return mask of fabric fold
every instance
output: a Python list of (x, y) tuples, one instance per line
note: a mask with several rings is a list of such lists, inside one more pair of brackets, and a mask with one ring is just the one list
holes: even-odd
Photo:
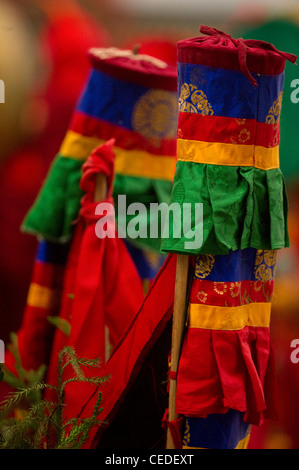
[[(70, 323), (70, 334), (69, 339), (58, 330), (54, 338), (48, 377), (49, 383), (56, 383), (56, 366), (57, 356), (64, 345), (70, 345), (74, 347), (77, 354), (82, 357), (93, 358), (97, 357), (101, 358), (103, 368), (106, 358), (106, 346), (105, 327), (109, 332), (111, 345), (114, 346), (130, 322), (141, 303), (144, 297), (142, 283), (131, 257), (122, 239), (118, 237), (115, 226), (114, 209), (112, 196), (114, 175), (114, 157), (113, 148), (114, 140), (112, 139), (95, 149), (83, 167), (83, 173), (81, 181), (81, 188), (84, 193), (66, 267), (63, 294), (59, 316)], [(107, 177), (107, 198), (102, 201), (94, 201), (96, 185), (96, 176), (101, 173)], [(79, 408), (84, 395), (89, 392), (85, 387), (76, 385), (76, 390), (77, 397), (72, 397), (68, 413), (77, 414), (74, 410)], [(95, 229), (98, 222), (105, 216), (109, 237), (103, 231), (98, 235)], [(105, 214), (105, 210), (98, 214), (96, 210), (99, 203), (109, 204), (114, 213)], [(75, 390), (69, 387), (67, 393), (72, 396)], [(90, 342), (90, 331), (95, 339)]]
[(260, 425), (266, 418), (274, 420), (278, 419), (275, 360), (271, 344), (269, 325), (276, 264), (276, 252), (250, 249), (231, 251), (229, 255), (199, 255), (194, 260), (194, 278), (192, 282), (189, 300), (187, 321), (177, 375), (177, 413), (189, 417), (200, 418), (212, 414), (227, 413), (230, 409), (244, 414), (246, 423)]
[[(201, 202), (203, 206), (203, 219), (202, 223), (203, 235), (203, 242), (200, 248), (196, 246), (187, 250), (189, 254), (203, 253), (208, 254), (228, 254), (230, 250), (244, 249), (249, 247), (266, 250), (277, 249), (289, 246), (289, 239), (287, 223), (287, 211), (288, 204), (284, 181), (280, 169), (276, 169), (264, 171), (256, 168), (248, 167), (236, 167), (216, 165), (198, 164), (190, 162), (177, 162), (175, 178), (172, 193), (172, 203), (177, 203), (182, 208), (181, 215), (181, 221), (183, 225), (183, 204), (189, 203), (193, 209), (196, 203)], [(186, 253), (185, 243), (191, 240), (184, 234), (180, 237), (176, 237), (172, 223), (169, 229), (170, 237), (162, 241), (162, 252)], [(192, 208), (191, 213), (191, 226), (194, 234), (196, 229), (195, 212)]]

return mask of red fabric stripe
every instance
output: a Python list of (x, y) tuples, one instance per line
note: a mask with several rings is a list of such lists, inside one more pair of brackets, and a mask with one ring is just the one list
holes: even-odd
[(172, 139), (153, 140), (147, 139), (137, 132), (115, 125), (103, 120), (95, 118), (81, 112), (77, 111), (73, 114), (69, 129), (87, 137), (96, 137), (102, 140), (108, 140), (113, 137), (115, 140), (115, 146), (128, 150), (134, 150), (138, 149), (146, 151), (154, 155), (176, 156), (176, 138)]
[(274, 125), (260, 122), (250, 119), (242, 119), (217, 116), (205, 116), (198, 114), (180, 112), (178, 119), (178, 137), (189, 140), (196, 140), (208, 142), (217, 142), (244, 145), (253, 145), (271, 148), (279, 144), (280, 136), (280, 127), (279, 123)]
[(63, 281), (64, 271), (64, 266), (48, 263), (36, 260), (34, 264), (33, 275), (32, 273), (31, 283), (35, 283), (41, 286), (53, 289), (60, 289), (62, 285)]
[(215, 331), (200, 329), (188, 329), (184, 342), (178, 370), (177, 387), (177, 413), (189, 416), (205, 416), (211, 413), (224, 413), (231, 408), (245, 413), (245, 421), (254, 424), (261, 424), (264, 418), (277, 419), (276, 373), (270, 339), (269, 328), (255, 327), (246, 327), (238, 331)]
[(238, 282), (215, 282), (206, 280), (194, 279), (192, 285), (190, 296), (190, 303), (220, 306), (236, 307), (247, 303), (262, 302), (270, 302), (273, 294), (274, 281), (251, 281), (247, 280)]

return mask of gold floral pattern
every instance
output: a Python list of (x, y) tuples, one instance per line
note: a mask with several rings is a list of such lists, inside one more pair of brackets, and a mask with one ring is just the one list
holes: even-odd
[(239, 141), (240, 143), (244, 143), (250, 139), (251, 134), (249, 130), (245, 128), (243, 128), (240, 132), (238, 138), (239, 136)]
[(134, 130), (138, 132), (146, 138), (152, 139), (171, 138), (175, 138), (177, 130), (177, 97), (175, 93), (168, 92), (165, 90), (156, 90), (152, 89), (145, 93), (137, 102), (134, 107), (132, 115), (132, 126)]
[(262, 288), (264, 284), (263, 281), (255, 281), (253, 284), (255, 292), (259, 292)]
[(222, 295), (227, 292), (227, 284), (223, 282), (219, 282), (215, 281), (214, 284), (214, 290), (217, 294)]
[(215, 263), (215, 257), (212, 255), (208, 254), (206, 255), (200, 255), (196, 257), (195, 264), (195, 270), (194, 277), (197, 279), (203, 279), (207, 277), (211, 272)]
[(179, 99), (178, 101), (179, 111), (184, 112), (195, 113), (205, 115), (213, 115), (214, 112), (210, 104), (206, 95), (203, 91), (198, 89), (195, 85), (184, 83), (181, 87)]
[(235, 122), (236, 121), (238, 125), (244, 125), (246, 123), (246, 119), (244, 117), (243, 119), (239, 118), (235, 118)]
[(203, 291), (199, 291), (197, 294), (197, 299), (200, 301), (198, 302), (205, 303), (207, 299), (207, 293)]
[(183, 439), (183, 445), (186, 446), (190, 443), (190, 426), (188, 420), (189, 419), (186, 419), (185, 426), (184, 434)]
[(239, 296), (241, 291), (241, 282), (231, 282), (229, 288), (231, 297), (233, 297), (234, 298)]
[(275, 276), (276, 260), (277, 254), (277, 250), (257, 250), (255, 262), (254, 273), (255, 279), (258, 281), (265, 281), (274, 280)]
[(278, 97), (274, 102), (270, 109), (269, 108), (268, 114), (266, 118), (266, 123), (270, 124), (274, 124), (278, 122), (279, 122), (280, 118), (281, 108), (282, 104), (282, 100), (283, 92), (281, 92)]
[(255, 266), (256, 266), (262, 263), (263, 262), (263, 258), (264, 252), (263, 250), (257, 250), (256, 255), (255, 262)]
[(272, 266), (275, 265), (277, 257), (277, 251), (275, 250), (268, 250), (264, 251), (264, 258), (265, 262), (268, 266)]
[[(251, 137), (251, 133), (247, 128), (243, 127), (242, 128), (239, 132), (237, 137), (232, 135), (230, 137), (230, 142), (234, 144), (243, 144), (247, 142), (250, 138)], [(235, 121), (239, 126), (245, 126), (245, 125), (247, 121), (246, 119), (240, 119), (236, 118)]]
[(236, 138), (230, 135), (230, 139), (231, 143), (236, 144), (243, 144), (249, 140), (251, 136), (251, 134), (249, 130), (245, 128), (243, 128), (239, 133), (236, 140)]
[(271, 268), (267, 267), (263, 264), (256, 268), (255, 274), (256, 278), (261, 279), (264, 281), (272, 280), (273, 278), (273, 276)]

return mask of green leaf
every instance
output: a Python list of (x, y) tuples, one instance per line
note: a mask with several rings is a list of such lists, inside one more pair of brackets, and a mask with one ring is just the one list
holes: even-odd
[(50, 323), (51, 323), (59, 329), (68, 337), (70, 336), (71, 329), (71, 325), (70, 324), (67, 320), (62, 318), (58, 316), (48, 316), (47, 318)]

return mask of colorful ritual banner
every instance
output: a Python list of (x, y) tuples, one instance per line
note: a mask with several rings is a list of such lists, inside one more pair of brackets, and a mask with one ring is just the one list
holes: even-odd
[(276, 375), (269, 328), (277, 251), (265, 251), (248, 248), (243, 250), (232, 251), (229, 255), (200, 255), (195, 258), (194, 275), (189, 300), (187, 326), (182, 348), (177, 377), (177, 396), (176, 409), (179, 414), (189, 417), (203, 417), (215, 413), (225, 413), (232, 409), (243, 413), (245, 422), (260, 425), (265, 418), (277, 419), (278, 413), (276, 399)]
[[(69, 250), (69, 244), (59, 245), (45, 240), (39, 241), (36, 257), (34, 263), (32, 276), (21, 326), (18, 332), (18, 344), (19, 352), (23, 367), (27, 370), (31, 369), (36, 370), (43, 364), (48, 364), (51, 354), (52, 343), (55, 332), (55, 329), (49, 320), (49, 317), (55, 318), (59, 315), (61, 298), (62, 298), (64, 273)], [(15, 372), (15, 359), (8, 349), (5, 356), (5, 365), (13, 372)]]
[[(118, 215), (118, 195), (126, 195), (126, 206), (138, 202), (145, 204), (147, 210), (150, 203), (169, 202), (176, 161), (177, 95), (177, 73), (175, 68), (156, 58), (112, 48), (110, 49), (92, 49), (89, 53), (92, 69), (85, 88), (78, 102), (67, 132), (41, 191), (23, 223), (23, 230), (40, 235), (53, 241), (63, 242), (71, 238), (73, 230), (73, 223), (78, 214), (82, 192), (79, 187), (82, 165), (94, 148), (111, 138), (115, 139), (115, 167), (114, 198)], [(160, 239), (148, 238), (130, 239), (136, 244), (159, 251)], [(131, 217), (124, 212), (121, 216), (123, 227)], [(144, 212), (143, 218), (146, 229), (151, 221)]]
[(178, 71), (179, 111), (177, 135), (177, 163), (171, 198), (171, 203), (178, 203), (182, 209), (184, 203), (203, 203), (203, 246), (186, 249), (185, 242), (189, 242), (195, 230), (196, 222), (193, 207), (191, 225), (186, 232), (178, 236), (170, 230), (170, 237), (162, 242), (162, 251), (193, 254), (202, 253), (226, 254), (231, 250), (241, 249), (250, 247), (263, 250), (277, 249), (289, 246), (287, 223), (287, 200), (284, 181), (279, 166), (280, 113), (282, 101), (285, 62), (289, 60), (294, 63), (296, 59), (294, 55), (278, 51), (270, 44), (259, 41), (235, 39), (213, 28), (204, 27), (200, 30), (208, 35), (178, 42)]
[[(183, 448), (247, 448), (251, 424), (260, 425), (265, 418), (277, 419), (276, 372), (269, 330), (271, 306), (277, 249), (289, 246), (287, 219), (287, 199), (283, 177), (279, 167), (279, 125), (286, 59), (295, 63), (296, 56), (278, 50), (270, 44), (259, 41), (236, 39), (216, 29), (202, 26), (201, 31), (205, 36), (178, 42), (178, 65), (179, 111), (177, 137), (177, 162), (171, 200), (181, 208), (181, 234), (176, 234), (170, 223), (170, 237), (162, 241), (162, 252), (192, 255), (188, 261), (194, 265), (194, 276), (188, 301), (188, 312), (177, 373), (171, 380), (176, 380), (176, 413), (185, 419)], [(202, 243), (193, 247), (188, 244), (201, 223), (202, 229)], [(191, 205), (191, 223), (185, 224), (184, 211), (186, 202)], [(200, 219), (196, 218), (194, 206), (202, 202), (203, 213)]]
[[(77, 245), (68, 252), (69, 244), (74, 245), (73, 238), (84, 192), (80, 184), (83, 166), (93, 150), (113, 137), (115, 142), (114, 149), (115, 156), (114, 197), (117, 215), (117, 195), (121, 194), (127, 197), (127, 204), (141, 202), (148, 208), (150, 203), (169, 202), (176, 159), (176, 137), (177, 113), (176, 106), (177, 74), (175, 68), (156, 58), (113, 48), (109, 49), (94, 49), (89, 52), (91, 72), (76, 106), (67, 132), (38, 197), (25, 219), (22, 229), (44, 239), (40, 249), (47, 246), (53, 259), (63, 251), (67, 253), (60, 267), (63, 273), (57, 272), (56, 264), (48, 260), (47, 265), (41, 267), (38, 253), (35, 263), (42, 286), (34, 275), (28, 296), (28, 303), (19, 332), (22, 357), (29, 368), (33, 368), (42, 361), (47, 363), (51, 349), (57, 352), (67, 341), (65, 334), (59, 329), (52, 344), (54, 330), (46, 317), (59, 315), (67, 322), (71, 321), (68, 314), (72, 309), (74, 276), (77, 259)], [(131, 266), (132, 257), (142, 279), (153, 279), (164, 258), (158, 251), (160, 240), (147, 238), (138, 241), (132, 240), (124, 241), (121, 258), (126, 265)], [(111, 295), (105, 320), (109, 325), (110, 340), (114, 343), (125, 325), (126, 314), (116, 319), (116, 304)], [(55, 284), (55, 294), (59, 283), (59, 293), (64, 289), (62, 298), (55, 295), (55, 312), (53, 308), (53, 296), (49, 287)], [(134, 278), (136, 283), (135, 300), (140, 300), (139, 279)], [(119, 267), (117, 278), (125, 277), (126, 272)], [(144, 221), (147, 226), (151, 222), (145, 215)], [(127, 277), (124, 281), (125, 287), (131, 278)], [(125, 212), (123, 221), (126, 226), (127, 216)], [(42, 353), (46, 347), (48, 352), (47, 357)], [(40, 316), (37, 323), (36, 316), (37, 308)]]
[[(285, 96), (282, 107), (280, 125), (282, 138), (280, 144), (280, 158), (281, 156), (280, 166), (287, 183), (294, 181), (295, 184), (299, 174), (299, 163), (298, 159), (299, 147), (297, 135), (298, 129), (299, 110), (298, 101), (298, 75), (297, 68), (293, 67), (291, 63), (286, 63), (285, 74), (285, 82), (284, 86), (285, 92)], [(276, 47), (282, 50), (287, 50), (292, 44), (292, 50), (297, 56), (299, 53), (299, 42), (298, 38), (299, 32), (299, 25), (296, 16), (296, 12), (290, 11), (287, 17), (270, 18), (261, 24), (249, 27), (245, 25), (238, 28), (237, 34), (245, 39), (254, 37), (267, 42), (275, 43)]]

